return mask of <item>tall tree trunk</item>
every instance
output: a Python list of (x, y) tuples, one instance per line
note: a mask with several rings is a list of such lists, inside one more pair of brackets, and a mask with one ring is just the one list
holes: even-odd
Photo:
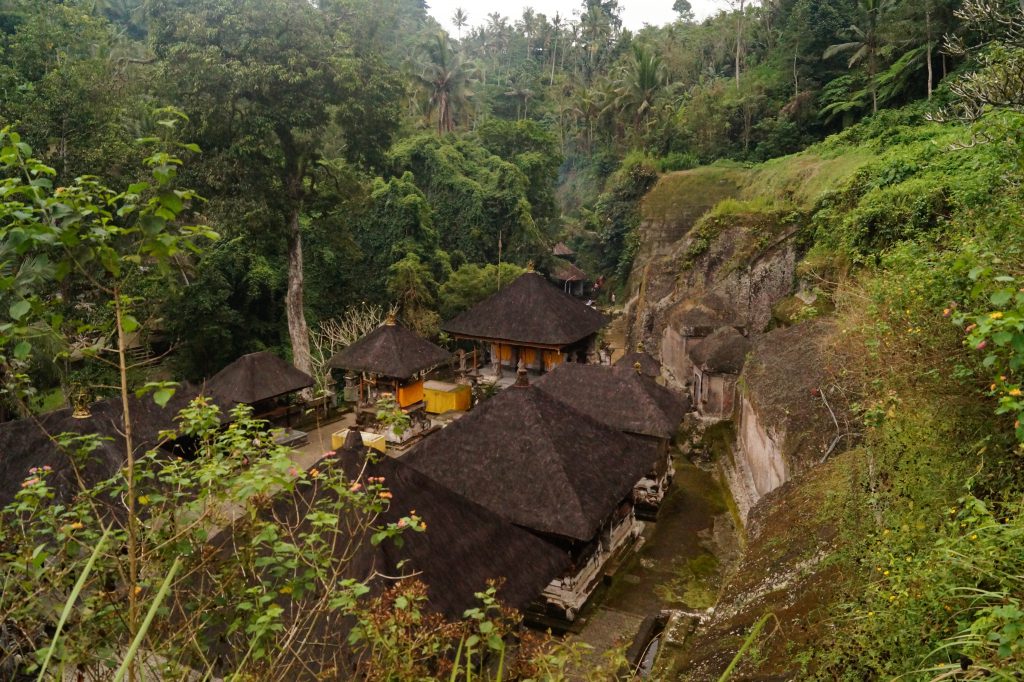
[(800, 92), (799, 88), (798, 65), (798, 56), (799, 48), (798, 45), (794, 47), (794, 51), (792, 65), (792, 71), (794, 82), (794, 98), (798, 97)]
[(934, 79), (932, 59), (932, 45), (931, 22), (931, 13), (930, 2), (926, 2), (925, 16), (926, 20), (926, 29), (927, 43), (926, 48), (927, 72), (928, 76), (927, 89), (927, 97), (929, 101), (932, 98)]
[[(294, 367), (312, 376), (312, 365), (308, 327), (304, 313), (304, 275), (300, 217), (304, 198), (305, 156), (300, 150), (289, 128), (280, 125), (276, 131), (282, 147), (284, 161), (282, 178), (288, 202), (287, 228), (288, 262), (286, 300), (286, 315)], [(303, 393), (308, 396), (308, 390)]]
[(553, 43), (552, 62), (550, 79), (549, 80), (549, 87), (553, 85), (553, 81), (555, 73), (555, 68), (557, 61), (558, 54), (557, 51), (557, 37)]
[(301, 201), (295, 201), (290, 210), (289, 221), (287, 289), (286, 300), (286, 312), (294, 366), (307, 374), (312, 374), (312, 365), (309, 344), (309, 332), (304, 313), (304, 275), (302, 242), (300, 224)]
[(740, 0), (737, 18), (736, 46), (735, 49), (735, 78), (737, 90), (740, 86), (742, 47), (742, 43), (744, 24), (744, 10), (745, 0)]

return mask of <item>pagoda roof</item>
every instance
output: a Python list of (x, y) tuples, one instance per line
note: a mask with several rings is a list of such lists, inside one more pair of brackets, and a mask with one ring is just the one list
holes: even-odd
[(486, 299), (441, 326), (447, 332), (460, 337), (542, 346), (563, 347), (577, 342), (597, 332), (606, 322), (604, 315), (562, 291), (536, 272), (526, 272), (511, 283)]
[(655, 448), (639, 447), (624, 435), (534, 386), (516, 385), (481, 404), (464, 417), (425, 439), (402, 458), (406, 463), (515, 524), (536, 532), (589, 542), (598, 529), (656, 462)]
[(625, 433), (669, 439), (674, 436), (688, 408), (688, 402), (633, 368), (569, 363), (561, 365), (539, 379), (535, 386), (559, 400), (572, 406), (603, 424)]
[(418, 372), (432, 368), (448, 360), (450, 356), (449, 352), (419, 336), (405, 327), (394, 323), (385, 323), (333, 356), (328, 363), (331, 367), (376, 374), (401, 379), (409, 379)]
[(313, 378), (275, 355), (264, 350), (242, 356), (225, 367), (206, 382), (207, 389), (219, 399), (233, 403), (253, 404), (265, 400), (314, 386)]
[[(70, 501), (82, 486), (91, 487), (114, 476), (124, 465), (127, 458), (124, 436), (124, 413), (122, 399), (118, 396), (92, 403), (85, 418), (76, 417), (72, 408), (63, 408), (35, 417), (0, 423), (0, 507), (12, 501), (24, 480), (30, 476), (29, 469), (48, 466), (53, 470), (48, 481), (54, 490), (55, 502), (64, 503)], [(175, 429), (177, 414), (201, 393), (198, 387), (184, 383), (164, 407), (159, 406), (151, 396), (129, 396), (129, 408), (132, 419), (133, 444), (138, 452), (144, 452), (158, 445), (160, 432)], [(64, 448), (53, 437), (63, 433), (102, 436), (96, 448), (79, 459), (72, 448)]]
[(552, 254), (559, 257), (570, 257), (575, 255), (575, 251), (568, 246), (563, 242), (559, 242), (555, 244), (552, 250)]
[(576, 282), (587, 281), (588, 277), (584, 271), (575, 265), (567, 261), (558, 260), (554, 263), (551, 269), (550, 274), (553, 279), (565, 282)]

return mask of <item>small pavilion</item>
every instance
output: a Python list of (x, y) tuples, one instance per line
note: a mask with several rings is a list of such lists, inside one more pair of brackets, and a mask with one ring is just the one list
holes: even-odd
[(577, 297), (583, 296), (585, 292), (585, 287), (588, 277), (586, 273), (573, 263), (566, 261), (560, 261), (556, 260), (550, 270), (550, 278), (559, 284), (564, 292)]
[(537, 372), (547, 371), (566, 361), (584, 362), (593, 349), (597, 333), (607, 322), (603, 314), (557, 288), (536, 272), (530, 270), (491, 296), (441, 326), (456, 339), (475, 341), (489, 346), (492, 364), (498, 374), (501, 367), (515, 368), (521, 363), (527, 368)]
[(511, 522), (559, 546), (571, 557), (572, 565), (545, 588), (538, 605), (544, 612), (572, 621), (599, 583), (610, 560), (627, 552), (644, 527), (634, 516), (632, 492), (635, 483), (649, 471), (656, 457), (654, 450), (643, 448), (579, 410), (556, 399), (528, 382), (525, 370), (520, 370), (515, 385), (480, 404), (464, 417), (424, 439), (405, 455), (402, 461)]
[(653, 466), (634, 486), (634, 501), (639, 505), (653, 509), (659, 506), (674, 475), (670, 446), (684, 416), (689, 410), (689, 400), (679, 396), (636, 369), (619, 366), (580, 365), (566, 364), (536, 380), (536, 386), (558, 400), (567, 404), (609, 427), (623, 433), (634, 442), (635, 446), (645, 452), (653, 449), (659, 454)]
[(449, 360), (450, 352), (424, 339), (405, 327), (397, 324), (394, 316), (390, 316), (385, 323), (333, 356), (328, 363), (330, 367), (360, 373), (358, 388), (358, 404), (363, 405), (374, 403), (382, 392), (392, 393), (400, 407), (407, 408), (423, 401), (424, 397), (424, 376), (428, 371)]
[(302, 443), (306, 434), (299, 431), (291, 431), (292, 417), (302, 413), (303, 405), (293, 404), (282, 399), (296, 393), (312, 387), (315, 383), (313, 378), (272, 353), (261, 351), (245, 355), (237, 359), (206, 381), (206, 390), (218, 400), (220, 404), (230, 406), (245, 404), (252, 406), (254, 416), (279, 425), (283, 423), (291, 435), (281, 443)]

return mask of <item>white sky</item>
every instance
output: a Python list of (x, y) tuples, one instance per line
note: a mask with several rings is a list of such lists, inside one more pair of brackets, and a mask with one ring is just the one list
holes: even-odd
[[(457, 7), (462, 7), (469, 17), (469, 26), (476, 26), (486, 23), (488, 14), (498, 12), (509, 18), (511, 24), (520, 17), (524, 8), (531, 7), (538, 13), (543, 13), (550, 19), (557, 11), (563, 18), (572, 19), (574, 10), (579, 9), (584, 3), (580, 0), (427, 0), (430, 14), (454, 36), (457, 32), (450, 19)], [(672, 8), (675, 0), (619, 0), (624, 25), (632, 30), (640, 29), (644, 24), (661, 25), (675, 20), (676, 15)], [(728, 6), (728, 0), (691, 0), (696, 18), (702, 19)]]

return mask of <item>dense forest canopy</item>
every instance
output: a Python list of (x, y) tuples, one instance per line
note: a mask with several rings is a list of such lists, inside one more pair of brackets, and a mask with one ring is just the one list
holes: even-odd
[[(533, 266), (545, 273), (560, 265), (551, 249), (564, 242), (600, 289), (601, 304), (644, 290), (636, 274), (650, 191), (671, 178), (731, 177), (745, 194), (702, 207), (678, 270), (690, 268), (720, 234), (739, 224), (755, 251), (785, 233), (799, 246), (795, 276), (819, 307), (794, 305), (803, 316), (828, 316), (837, 330), (831, 370), (854, 415), (848, 445), (861, 459), (829, 493), (840, 580), (821, 617), (837, 640), (786, 655), (824, 679), (879, 679), (932, 671), (954, 680), (1020, 671), (1024, 665), (1024, 613), (1021, 609), (1021, 454), (1024, 450), (1024, 229), (1021, 214), (1024, 165), (1024, 0), (730, 0), (714, 15), (698, 20), (687, 0), (676, 0), (676, 21), (632, 31), (622, 25), (622, 0), (582, 0), (568, 17), (527, 8), (517, 17), (457, 10), (447, 33), (420, 0), (8, 0), (0, 6), (0, 305), (0, 411), (5, 421), (110, 397), (125, 412), (138, 396), (170, 401), (177, 382), (206, 379), (242, 354), (268, 349), (321, 379), (326, 359), (317, 339), (358, 312), (375, 327), (389, 308), (420, 335), (451, 347), (440, 326)], [(144, 600), (206, 544), (213, 515), (197, 489), (222, 502), (245, 498), (253, 551), (219, 577), (236, 588), (274, 552), (315, 573), (324, 566), (316, 546), (301, 553), (257, 517), (262, 501), (296, 480), (286, 448), (269, 447), (244, 408), (222, 432), (206, 403), (185, 412), (180, 435), (208, 455), (195, 469), (132, 454), (145, 429), (126, 424), (127, 472), (72, 508), (53, 503), (42, 472), (33, 472), (6, 520), (22, 534), (18, 552), (0, 553), (18, 587), (0, 596), (0, 642), (52, 636), (61, 604), (37, 614), (34, 580), (70, 590), (90, 552), (119, 541), (104, 568), (133, 591), (96, 590), (67, 655), (85, 657), (113, 630), (122, 641), (144, 635)], [(363, 596), (362, 585), (333, 576), (341, 607), (363, 627), (352, 638), (377, 645), (370, 670), (402, 670), (393, 680), (439, 676), (437, 640), (419, 640), (420, 614), (424, 593)], [(287, 654), (274, 608), (304, 584), (281, 583), (230, 614), (229, 636), (252, 638), (238, 669), (263, 672)], [(487, 642), (519, 623), (495, 606), (492, 590), (457, 630), (442, 630), (449, 641)], [(325, 470), (322, 484), (337, 493), (320, 510), (328, 517), (379, 511), (383, 502)], [(127, 501), (124, 531), (88, 525), (102, 495)], [(192, 632), (157, 620), (170, 649), (194, 665)], [(75, 549), (60, 555), (49, 573), (33, 549), (53, 546), (53, 536)], [(86, 434), (60, 442), (68, 450), (102, 449), (102, 438)], [(374, 543), (421, 523), (414, 513), (377, 532)], [(155, 548), (157, 578), (145, 573), (137, 540)], [(271, 476), (253, 481), (248, 459), (265, 456)], [(7, 617), (37, 629), (9, 636)], [(44, 668), (56, 647), (32, 653)], [(138, 497), (136, 486), (149, 483), (162, 492)], [(196, 611), (225, 607), (213, 597)]]
[(186, 258), (159, 314), (181, 376), (197, 380), (244, 352), (262, 348), (287, 349), (298, 366), (308, 367), (308, 325), (337, 315), (354, 301), (384, 302), (407, 297), (405, 313), (423, 333), (437, 333), (438, 289), (463, 266), (536, 261), (542, 268), (556, 239), (569, 237), (589, 270), (621, 282), (629, 270), (632, 205), (647, 187), (643, 171), (618, 169), (642, 162), (656, 171), (678, 170), (719, 159), (760, 160), (790, 153), (881, 108), (949, 95), (940, 85), (965, 59), (941, 46), (948, 35), (972, 44), (985, 38), (954, 16), (955, 0), (921, 2), (792, 0), (739, 2), (699, 23), (686, 3), (677, 3), (678, 21), (634, 33), (622, 27), (620, 2), (587, 0), (569, 17), (527, 9), (518, 18), (459, 11), (456, 36), (446, 34), (418, 1), (245, 2), (185, 1), (86, 3), (18, 0), (4, 9), (0, 115), (56, 172), (58, 185), (86, 172), (112, 183), (136, 178), (137, 139), (153, 132), (155, 107), (173, 104), (189, 118), (178, 134), (202, 151), (187, 154), (179, 182), (205, 198), (189, 209), (222, 236), (201, 258)]

